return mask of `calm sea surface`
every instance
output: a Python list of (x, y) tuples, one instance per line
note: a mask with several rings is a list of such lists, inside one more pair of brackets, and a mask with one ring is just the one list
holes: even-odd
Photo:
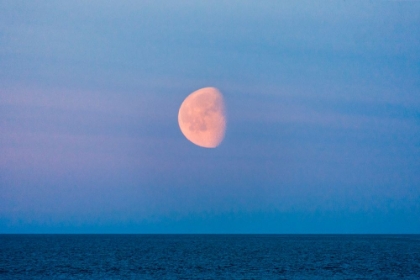
[(420, 235), (0, 235), (0, 279), (150, 279), (402, 279), (420, 279)]

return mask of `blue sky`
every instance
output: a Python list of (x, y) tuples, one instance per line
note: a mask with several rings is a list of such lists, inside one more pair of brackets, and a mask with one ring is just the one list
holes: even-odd
[[(420, 2), (416, 1), (253, 1), (97, 1), (1, 1), (0, 7), (0, 232), (47, 233), (327, 233), (420, 233)], [(225, 139), (217, 149), (203, 149), (188, 142), (178, 128), (177, 117), (179, 106), (187, 95), (201, 87), (216, 86), (225, 96), (228, 119)]]

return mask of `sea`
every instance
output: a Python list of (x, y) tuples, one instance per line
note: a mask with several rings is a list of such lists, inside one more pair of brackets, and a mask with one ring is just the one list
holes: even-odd
[(420, 235), (204, 235), (165, 235), (74, 235), (13, 235), (1, 234), (0, 239), (0, 279), (420, 279)]

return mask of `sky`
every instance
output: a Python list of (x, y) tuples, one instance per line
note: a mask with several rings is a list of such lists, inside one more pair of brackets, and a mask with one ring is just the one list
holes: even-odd
[[(0, 233), (280, 233), (420, 233), (420, 1), (159, 1), (61, 0), (47, 1), (0, 1)], [(179, 130), (177, 115), (182, 102), (191, 92), (204, 87), (216, 87), (224, 94), (228, 126), (223, 142), (215, 149), (201, 148), (188, 141)]]

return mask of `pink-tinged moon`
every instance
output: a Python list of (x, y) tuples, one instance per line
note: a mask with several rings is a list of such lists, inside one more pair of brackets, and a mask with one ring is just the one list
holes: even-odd
[(181, 131), (188, 140), (199, 146), (207, 148), (215, 148), (221, 143), (225, 135), (226, 125), (226, 121), (225, 108), (223, 96), (218, 89), (211, 87), (207, 87), (198, 90), (190, 94), (183, 102), (179, 110), (178, 120)]

